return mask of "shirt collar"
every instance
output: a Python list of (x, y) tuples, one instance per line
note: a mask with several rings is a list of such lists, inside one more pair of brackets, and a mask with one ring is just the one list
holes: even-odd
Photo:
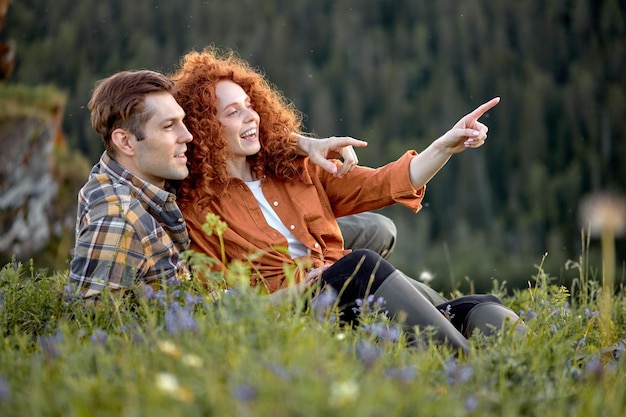
[(126, 185), (135, 191), (140, 199), (144, 201), (159, 212), (167, 202), (175, 201), (175, 196), (173, 193), (173, 189), (166, 181), (165, 186), (167, 190), (159, 187), (140, 178), (132, 174), (116, 161), (105, 151), (102, 155), (100, 160), (101, 170), (105, 171), (119, 182)]

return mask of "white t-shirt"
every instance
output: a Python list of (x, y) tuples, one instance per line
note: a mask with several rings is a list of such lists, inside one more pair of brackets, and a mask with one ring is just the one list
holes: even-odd
[(297, 239), (282, 222), (265, 197), (262, 191), (260, 179), (255, 181), (245, 182), (250, 189), (259, 205), (266, 220), (269, 225), (280, 233), (287, 239), (289, 252), (291, 257), (295, 258), (308, 255), (308, 248)]

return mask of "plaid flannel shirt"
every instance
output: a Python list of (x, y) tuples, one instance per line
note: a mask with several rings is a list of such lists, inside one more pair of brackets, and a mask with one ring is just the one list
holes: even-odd
[(142, 283), (148, 284), (164, 279), (175, 278), (188, 270), (180, 256), (181, 252), (189, 248), (189, 235), (174, 194), (133, 176), (104, 152), (98, 164), (93, 167), (88, 180), (79, 193), (74, 254), (70, 267), (69, 282), (77, 285), (86, 297), (100, 293), (105, 286), (114, 289), (127, 288)]

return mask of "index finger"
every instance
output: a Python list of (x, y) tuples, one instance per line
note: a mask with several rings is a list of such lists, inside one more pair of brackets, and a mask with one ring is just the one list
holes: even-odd
[(468, 116), (469, 117), (475, 120), (477, 120), (481, 117), (488, 111), (499, 103), (500, 99), (500, 97), (496, 97), (481, 105), (471, 112)]
[(335, 150), (336, 149), (340, 147), (350, 146), (357, 147), (365, 147), (367, 146), (367, 142), (350, 137), (332, 137), (333, 141), (332, 146)]

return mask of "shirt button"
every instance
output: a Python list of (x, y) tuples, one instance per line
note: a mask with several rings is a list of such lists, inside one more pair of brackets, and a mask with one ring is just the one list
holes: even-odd
[(294, 230), (295, 229), (295, 225), (290, 225), (290, 230)]
[(274, 201), (273, 204), (275, 207), (279, 205), (278, 201)]
[(184, 221), (184, 219), (183, 218), (179, 218), (177, 221), (179, 222), (177, 223), (183, 223)]
[(319, 248), (319, 244), (317, 243), (315, 243), (314, 246), (315, 248)]

